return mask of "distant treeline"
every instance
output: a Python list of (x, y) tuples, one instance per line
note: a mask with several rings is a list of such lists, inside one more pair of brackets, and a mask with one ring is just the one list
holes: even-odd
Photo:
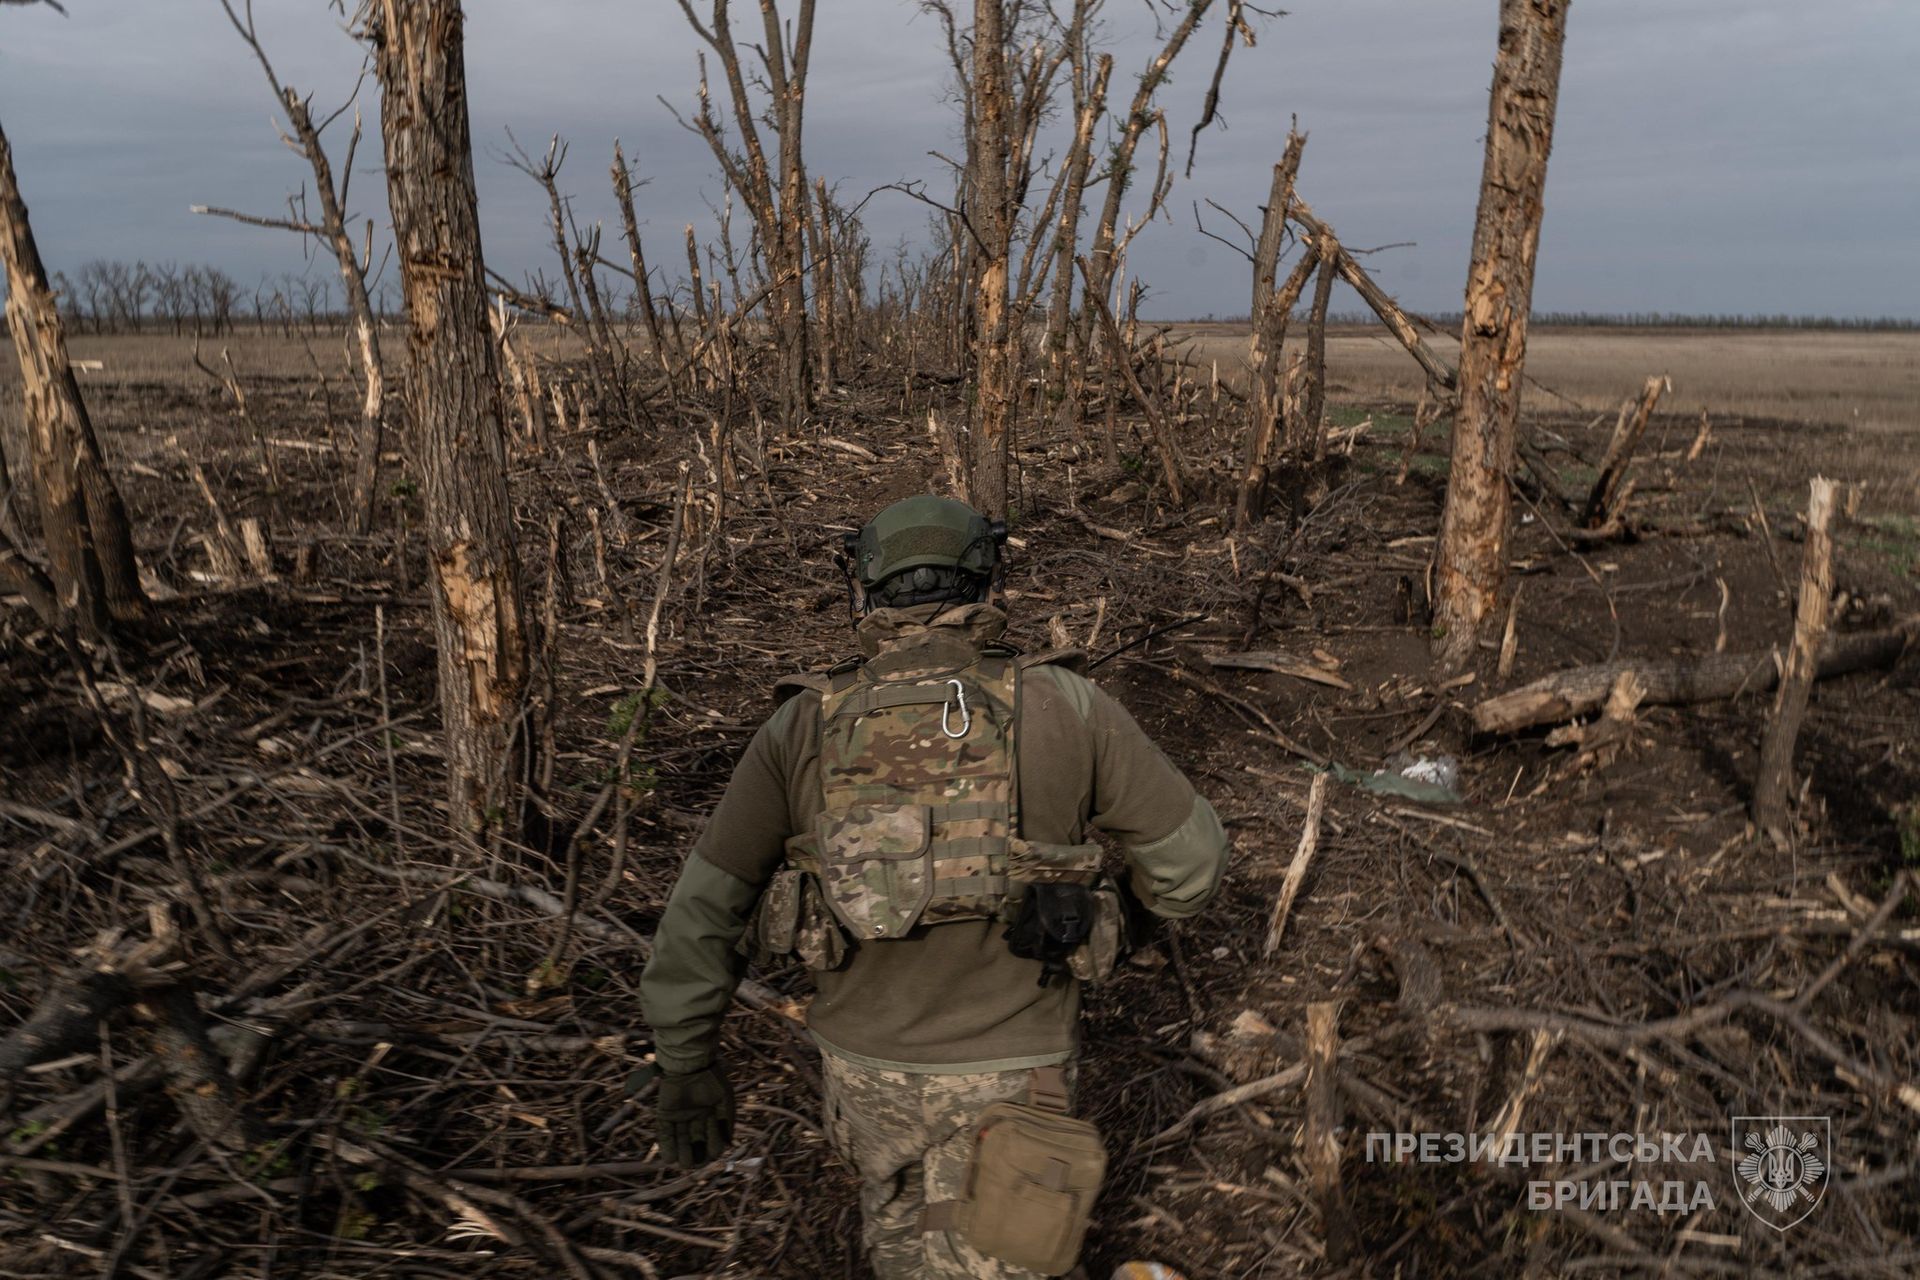
[[(290, 337), (295, 331), (320, 332), (342, 322), (336, 307), (337, 280), (328, 274), (264, 276), (251, 287), (240, 284), (218, 267), (202, 264), (127, 262), (97, 259), (84, 264), (73, 276), (57, 272), (52, 280), (67, 322), (73, 332), (99, 334), (154, 332), (218, 337), (242, 324), (263, 329), (277, 328)], [(384, 287), (373, 301), (383, 316), (392, 299)]]
[[(1851, 332), (1920, 332), (1920, 320), (1889, 317), (1839, 317), (1827, 316), (1646, 313), (1533, 312), (1530, 323), (1537, 326), (1623, 328), (1846, 331)], [(1459, 312), (1440, 312), (1415, 316), (1442, 331), (1458, 331), (1464, 316)], [(1370, 312), (1329, 313), (1329, 324), (1377, 326), (1379, 320)], [(1247, 316), (1208, 316), (1198, 318), (1202, 322), (1249, 324)], [(1303, 308), (1294, 317), (1304, 323), (1308, 314)]]

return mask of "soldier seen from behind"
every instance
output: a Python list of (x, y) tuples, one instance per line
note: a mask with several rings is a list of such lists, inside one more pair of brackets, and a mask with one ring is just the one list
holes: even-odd
[[(690, 1167), (718, 1157), (732, 1136), (734, 1097), (716, 1053), (719, 1026), (748, 960), (799, 959), (817, 986), (806, 1022), (823, 1055), (826, 1135), (862, 1178), (863, 1241), (880, 1280), (1059, 1275), (1073, 1268), (1106, 1159), (1093, 1126), (1070, 1115), (1070, 1079), (1078, 1044), (1080, 983), (1104, 978), (1123, 953), (1129, 900), (1166, 919), (1190, 917), (1214, 895), (1228, 857), (1217, 814), (1118, 703), (1085, 678), (1079, 652), (1022, 655), (1001, 640), (1008, 618), (991, 600), (1006, 529), (955, 500), (919, 496), (890, 505), (846, 543), (863, 613), (856, 629), (862, 658), (778, 684), (779, 707), (754, 736), (672, 891), (641, 986), (660, 1075), (657, 1139), (664, 1157)], [(1125, 875), (1105, 875), (1097, 830), (1124, 850)]]

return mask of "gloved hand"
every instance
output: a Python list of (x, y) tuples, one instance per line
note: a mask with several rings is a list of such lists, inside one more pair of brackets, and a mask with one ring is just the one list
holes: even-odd
[(731, 1141), (735, 1112), (735, 1099), (730, 1085), (717, 1064), (689, 1073), (662, 1072), (659, 1081), (656, 1135), (663, 1159), (680, 1168), (697, 1168), (717, 1157)]

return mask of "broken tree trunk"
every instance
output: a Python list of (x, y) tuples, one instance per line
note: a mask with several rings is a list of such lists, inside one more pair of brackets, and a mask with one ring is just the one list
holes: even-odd
[(1280, 386), (1285, 334), (1291, 311), (1318, 257), (1310, 244), (1280, 291), (1274, 289), (1285, 221), (1306, 137), (1293, 129), (1281, 161), (1276, 165), (1255, 253), (1250, 360), (1253, 391), (1250, 401), (1250, 418), (1234, 518), (1235, 530), (1243, 530), (1261, 514), (1271, 451), (1280, 416)]
[(196, 205), (196, 212), (292, 231), (324, 241), (335, 258), (341, 277), (363, 382), (362, 425), (357, 441), (348, 518), (351, 533), (365, 535), (371, 523), (385, 428), (385, 370), (365, 276), (370, 267), (372, 223), (367, 224), (367, 255), (358, 254), (345, 220), (346, 195), (362, 128), (357, 109), (346, 153), (346, 172), (337, 186), (329, 157), (309, 109), (309, 99), (280, 81), (259, 39), (250, 4), (241, 15), (229, 0), (222, 0), (228, 19), (255, 56), (291, 128), (293, 140), (313, 175), (322, 218), (317, 227), (303, 219), (262, 218)]
[(1009, 323), (1009, 279), (1012, 227), (1008, 171), (1011, 142), (1011, 105), (1003, 0), (976, 0), (973, 33), (973, 100), (968, 169), (969, 221), (974, 237), (973, 370), (976, 391), (971, 432), (973, 451), (970, 491), (975, 505), (990, 517), (1003, 518), (1007, 512), (1015, 370), (1014, 334)]
[(383, 97), (382, 121), (389, 194), (410, 328), (409, 386), (415, 427), (415, 457), (424, 481), (425, 527), (433, 573), (432, 598), (452, 828), (479, 841), (517, 825), (522, 758), (539, 736), (520, 724), (529, 672), (529, 640), (507, 488), (502, 394), (495, 348), (489, 333), (486, 286), (476, 205), (464, 70), (463, 19), (459, 0), (395, 0), (371, 9), (366, 28)]
[[(1159, 117), (1152, 108), (1154, 96), (1169, 77), (1168, 71), (1212, 5), (1213, 0), (1188, 0), (1180, 21), (1172, 27), (1163, 46), (1138, 77), (1135, 92), (1104, 163), (1106, 188), (1100, 213), (1093, 228), (1087, 258), (1093, 270), (1084, 272), (1087, 293), (1108, 297), (1112, 292), (1122, 246), (1117, 235), (1124, 198), (1131, 189), (1135, 157), (1140, 140)], [(1083, 302), (1080, 325), (1080, 349), (1091, 354), (1097, 318)], [(1074, 253), (1070, 245), (1062, 251)]]
[(1337, 1023), (1339, 1006), (1335, 1001), (1309, 1003), (1306, 1013), (1306, 1111), (1303, 1145), (1313, 1196), (1321, 1218), (1327, 1264), (1342, 1267), (1355, 1250), (1352, 1223), (1341, 1179), (1342, 1146), (1339, 1135), (1342, 1116), (1339, 1087), (1335, 1077), (1339, 1048)]
[(1631, 400), (1623, 405), (1597, 477), (1584, 508), (1581, 524), (1588, 529), (1606, 528), (1616, 514), (1616, 507), (1624, 506), (1622, 485), (1634, 452), (1650, 421), (1651, 415), (1670, 382), (1663, 375), (1647, 378), (1637, 408)]
[[(1726, 699), (1740, 694), (1773, 690), (1779, 677), (1772, 650), (1657, 661), (1626, 659), (1577, 668), (1550, 676), (1477, 704), (1472, 713), (1477, 732), (1510, 733), (1545, 724), (1553, 724), (1600, 709), (1618, 677), (1628, 669), (1636, 673), (1645, 689), (1643, 703), (1677, 705)], [(1889, 664), (1920, 639), (1920, 616), (1887, 630), (1830, 637), (1819, 647), (1815, 678), (1826, 678)]]
[(1816, 477), (1811, 480), (1801, 578), (1793, 638), (1762, 745), (1751, 810), (1757, 826), (1777, 841), (1784, 839), (1790, 794), (1793, 750), (1819, 664), (1820, 645), (1826, 633), (1833, 590), (1831, 526), (1837, 485), (1830, 478)]
[[(1184, 507), (1186, 500), (1186, 491), (1176, 442), (1157, 404), (1140, 382), (1134, 368), (1134, 347), (1127, 337), (1122, 334), (1102, 294), (1092, 288), (1092, 269), (1089, 259), (1081, 257), (1078, 264), (1087, 283), (1086, 301), (1096, 312), (1106, 339), (1106, 346), (1113, 368), (1119, 372), (1146, 414), (1161, 462), (1170, 501), (1175, 508)], [(1109, 406), (1117, 399), (1117, 389), (1109, 388)]]
[(21, 370), (23, 409), (49, 572), (61, 610), (84, 630), (97, 631), (109, 618), (131, 622), (145, 615), (149, 604), (139, 580), (128, 519), (120, 495), (104, 468), (101, 452), (68, 355), (63, 323), (16, 180), (9, 141), (0, 129), (0, 259), (7, 287), (5, 315)]
[(1321, 262), (1310, 313), (1305, 361), (1306, 384), (1303, 390), (1302, 409), (1298, 424), (1298, 437), (1290, 450), (1298, 464), (1319, 460), (1324, 454), (1325, 435), (1322, 423), (1325, 400), (1326, 366), (1326, 324), (1336, 267), (1342, 252), (1338, 242), (1329, 233), (1321, 237), (1317, 246)]
[(620, 144), (616, 139), (612, 178), (635, 282), (636, 295), (652, 353), (662, 372), (665, 389), (670, 405), (677, 401), (673, 364), (650, 285), (650, 277), (638, 228), (630, 171)]
[(1455, 419), (1448, 486), (1436, 558), (1434, 657), (1443, 669), (1459, 670), (1474, 656), (1482, 626), (1494, 609), (1505, 579), (1510, 519), (1510, 478), (1523, 375), (1527, 327), (1569, 4), (1564, 0), (1501, 0), (1499, 45), (1491, 91), (1482, 183), (1464, 307), (1458, 407)]
[[(1081, 101), (1077, 104), (1075, 136), (1066, 161), (1066, 180), (1062, 192), (1056, 231), (1057, 256), (1053, 290), (1048, 312), (1046, 344), (1051, 387), (1061, 395), (1061, 410), (1077, 422), (1080, 409), (1077, 396), (1066, 394), (1075, 263), (1075, 255), (1087, 181), (1093, 158), (1095, 129), (1104, 115), (1106, 96), (1113, 65), (1111, 54), (1099, 55), (1090, 85), (1082, 91), (1078, 61), (1084, 54), (1084, 31), (1076, 35), (1074, 88)], [(1079, 370), (1079, 379), (1084, 382), (1085, 370)]]
[[(1425, 371), (1430, 382), (1449, 389), (1455, 387), (1457, 378), (1456, 370), (1435, 353), (1420, 336), (1413, 320), (1371, 277), (1350, 254), (1342, 250), (1336, 260), (1341, 277), (1355, 290)], [(1324, 236), (1331, 236), (1331, 229), (1313, 213), (1312, 209), (1296, 196), (1291, 203), (1288, 216), (1316, 241)]]

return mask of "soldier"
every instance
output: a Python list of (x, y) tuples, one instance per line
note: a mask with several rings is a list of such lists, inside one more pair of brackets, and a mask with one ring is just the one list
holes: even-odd
[[(1077, 1038), (1080, 981), (1101, 978), (1121, 954), (1126, 896), (1167, 920), (1192, 916), (1215, 894), (1228, 854), (1218, 816), (1116, 701), (1085, 679), (1078, 651), (1024, 656), (1000, 642), (1007, 616), (990, 601), (1006, 527), (951, 499), (915, 497), (888, 506), (846, 544), (864, 615), (856, 628), (863, 658), (824, 674), (781, 681), (779, 709), (759, 728), (682, 871), (660, 923), (641, 989), (660, 1075), (656, 1135), (665, 1159), (692, 1167), (718, 1156), (730, 1140), (735, 1100), (715, 1054), (719, 1024), (749, 957), (797, 956), (814, 974), (808, 1029), (823, 1053), (826, 1134), (862, 1178), (863, 1239), (880, 1280), (961, 1277), (1017, 1279), (1068, 1270), (1093, 1193), (1060, 1160), (1061, 1196), (1030, 1182), (1008, 1200), (1068, 1240), (1039, 1248), (987, 1240), (1010, 1221), (966, 1225), (963, 1200), (983, 1179), (969, 1174), (983, 1110), (1025, 1098), (1063, 1113)], [(1095, 829), (1117, 840), (1125, 855), (1124, 879), (1104, 876)], [(1055, 1257), (1044, 1273), (1007, 1259)]]

